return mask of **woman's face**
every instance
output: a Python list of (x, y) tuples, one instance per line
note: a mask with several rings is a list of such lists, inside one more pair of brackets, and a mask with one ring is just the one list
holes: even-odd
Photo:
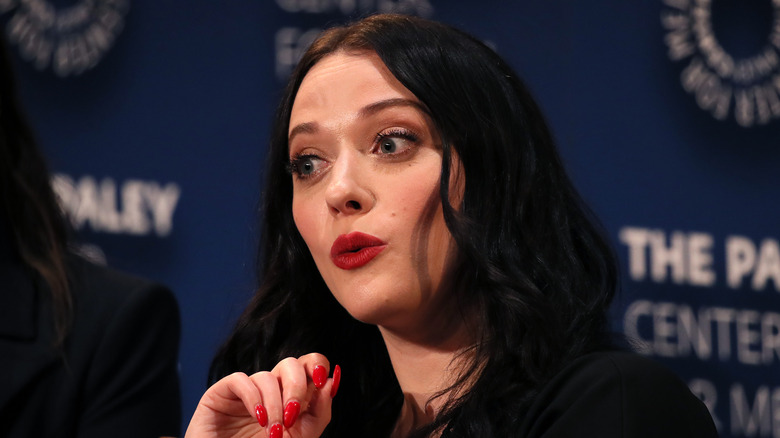
[(290, 118), (289, 147), (294, 191), (292, 209), (296, 225), (307, 245), (325, 282), (338, 301), (358, 320), (388, 328), (412, 328), (428, 322), (441, 306), (443, 282), (454, 243), (444, 221), (438, 192), (442, 157), (439, 137), (423, 104), (392, 75), (374, 52), (347, 53), (337, 52), (322, 59), (306, 75), (295, 98)]

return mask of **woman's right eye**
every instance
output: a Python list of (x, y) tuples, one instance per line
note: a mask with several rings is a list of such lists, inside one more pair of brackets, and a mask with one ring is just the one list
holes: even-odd
[(290, 161), (288, 168), (289, 173), (296, 175), (299, 178), (306, 178), (318, 172), (322, 167), (324, 160), (315, 155), (306, 154), (293, 157)]

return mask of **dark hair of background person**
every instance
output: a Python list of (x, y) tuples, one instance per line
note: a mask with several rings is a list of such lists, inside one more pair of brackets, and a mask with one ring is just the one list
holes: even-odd
[(22, 113), (16, 92), (16, 86), (9, 54), (4, 40), (0, 40), (0, 116), (0, 194), (2, 205), (0, 224), (5, 221), (12, 235), (11, 240), (22, 261), (44, 279), (52, 294), (57, 345), (61, 345), (67, 336), (73, 317), (73, 301), (67, 276), (66, 257), (69, 233), (68, 225), (52, 188), (46, 163), (36, 144), (33, 131)]
[[(355, 321), (334, 299), (322, 279), (292, 217), (292, 179), (285, 169), (289, 161), (287, 138), (292, 105), (304, 76), (319, 60), (335, 52), (375, 51), (393, 75), (427, 107), (443, 142), (440, 193), (445, 219), (459, 252), (451, 283), (459, 286), (451, 292), (463, 311), (475, 316), (473, 362), (452, 385), (456, 397), (448, 402), (433, 423), (415, 433), (418, 437), (443, 428), (445, 436), (512, 436), (524, 419), (524, 413), (544, 383), (575, 358), (610, 345), (606, 312), (616, 290), (617, 270), (613, 252), (567, 176), (546, 123), (538, 107), (517, 75), (495, 52), (471, 36), (449, 26), (413, 17), (383, 14), (325, 32), (304, 55), (293, 74), (276, 114), (269, 154), (263, 207), (264, 223), (258, 270), (261, 281), (255, 296), (211, 365), (210, 382), (236, 371), (250, 373), (270, 369), (283, 358), (317, 351), (342, 368), (344, 377), (325, 436), (382, 436), (390, 433), (404, 401), (378, 328)], [(448, 190), (452, 157), (456, 152), (465, 174), (465, 192), (460, 206), (450, 205)]]

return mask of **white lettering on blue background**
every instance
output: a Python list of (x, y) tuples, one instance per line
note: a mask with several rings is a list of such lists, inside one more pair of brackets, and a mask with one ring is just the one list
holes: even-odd
[[(429, 0), (276, 0), (277, 6), (283, 11), (293, 14), (341, 14), (347, 17), (357, 14), (366, 14), (375, 12), (384, 13), (400, 13), (428, 17), (433, 14), (434, 9)], [(300, 58), (305, 51), (321, 32), (321, 28), (280, 27), (275, 34), (275, 70), (277, 78), (282, 81), (286, 81)]]
[(174, 183), (162, 185), (154, 181), (126, 180), (119, 185), (111, 178), (104, 178), (99, 181), (91, 176), (83, 176), (76, 180), (65, 174), (56, 174), (53, 179), (53, 186), (61, 201), (63, 208), (77, 230), (87, 226), (96, 232), (139, 235), (155, 234), (161, 237), (169, 235), (173, 227), (173, 217), (181, 192), (179, 186)]
[[(715, 424), (722, 434), (728, 429), (730, 436), (739, 437), (757, 437), (780, 438), (780, 387), (773, 387), (769, 385), (760, 385), (756, 387), (752, 385), (746, 385), (742, 382), (732, 382), (730, 386), (722, 388), (725, 394), (719, 394), (717, 387), (712, 381), (699, 377), (688, 380), (688, 386), (693, 394), (699, 398), (709, 410)], [(726, 415), (726, 425), (724, 425), (724, 419), (717, 416), (716, 410), (719, 400), (728, 400), (728, 411), (721, 412)]]
[(751, 400), (746, 393), (745, 388), (740, 384), (733, 384), (730, 391), (731, 421), (731, 433), (735, 436), (755, 437), (753, 436), (780, 438), (780, 388), (771, 389), (769, 386), (763, 385), (758, 388)]
[(695, 357), (703, 361), (715, 360), (723, 362), (735, 360), (743, 365), (760, 366), (780, 364), (780, 313), (768, 311), (764, 312), (750, 309), (741, 309), (726, 307), (703, 307), (696, 309), (687, 304), (640, 299), (633, 302), (627, 307), (624, 316), (624, 334), (637, 344), (638, 350), (644, 354), (650, 354), (662, 357)]
[(11, 13), (6, 29), (9, 44), (17, 46), (22, 57), (40, 70), (51, 67), (55, 74), (62, 77), (80, 74), (96, 66), (113, 46), (116, 39), (124, 28), (125, 16), (129, 7), (129, 0), (79, 0), (64, 8), (59, 8), (51, 1), (34, 1), (0, 0), (0, 13)]
[(629, 248), (629, 270), (631, 278), (636, 281), (644, 280), (648, 275), (648, 264), (651, 279), (655, 282), (664, 282), (670, 276), (673, 282), (679, 284), (689, 284), (699, 286), (713, 286), (716, 281), (716, 274), (712, 268), (713, 259), (712, 250), (714, 241), (711, 235), (699, 232), (686, 232), (674, 231), (667, 239), (667, 234), (661, 230), (632, 227), (623, 227), (619, 233), (619, 240)]
[(677, 230), (669, 232), (663, 230), (631, 226), (626, 226), (619, 230), (618, 239), (628, 248), (628, 264), (630, 278), (635, 281), (644, 281), (648, 279), (657, 283), (671, 282), (676, 284), (709, 287), (715, 287), (718, 279), (725, 279), (725, 285), (735, 290), (746, 286), (755, 291), (761, 291), (771, 288), (780, 293), (780, 245), (777, 239), (768, 237), (757, 243), (748, 237), (737, 235), (726, 236), (724, 247), (724, 257), (725, 273), (718, 274), (714, 269), (715, 255), (714, 249), (715, 239), (711, 234), (694, 231), (686, 232)]

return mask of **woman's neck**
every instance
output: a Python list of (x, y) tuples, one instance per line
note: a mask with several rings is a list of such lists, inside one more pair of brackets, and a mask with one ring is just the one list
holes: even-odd
[(404, 395), (404, 403), (393, 436), (405, 438), (411, 430), (431, 423), (451, 394), (445, 394), (441, 397), (434, 397), (454, 384), (461, 375), (461, 371), (468, 365), (469, 355), (462, 353), (473, 344), (472, 337), (468, 335), (467, 324), (462, 321), (453, 325), (451, 321), (444, 330), (433, 336), (405, 336), (383, 327), (379, 327), (388, 351), (396, 377)]

